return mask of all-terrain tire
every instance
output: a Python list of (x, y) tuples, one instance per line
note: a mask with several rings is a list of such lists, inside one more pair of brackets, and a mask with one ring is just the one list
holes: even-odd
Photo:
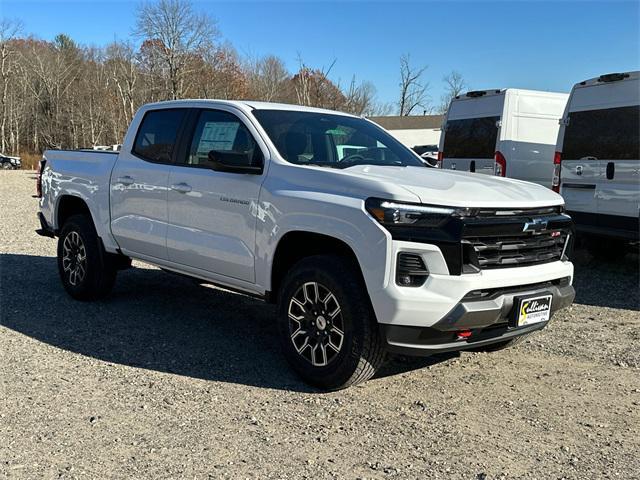
[[(306, 383), (327, 390), (337, 390), (363, 382), (371, 378), (383, 363), (385, 356), (384, 346), (362, 277), (350, 259), (331, 255), (318, 255), (301, 260), (285, 275), (278, 297), (278, 328), (284, 355), (291, 366)], [(306, 335), (307, 346), (304, 345)]]
[(60, 277), (65, 290), (75, 299), (85, 301), (95, 300), (105, 297), (112, 289), (116, 278), (117, 266), (108, 253), (104, 251), (90, 216), (84, 215), (73, 215), (63, 224), (59, 237), (57, 251), (58, 268)]

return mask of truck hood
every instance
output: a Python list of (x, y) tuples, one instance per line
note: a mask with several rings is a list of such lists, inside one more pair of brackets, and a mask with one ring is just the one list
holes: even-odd
[(533, 208), (547, 206), (560, 205), (564, 203), (562, 197), (549, 189), (533, 183), (481, 174), (423, 167), (399, 167), (362, 165), (348, 168), (345, 172), (365, 178), (393, 183), (404, 188), (420, 198), (421, 203), (465, 207), (508, 208)]

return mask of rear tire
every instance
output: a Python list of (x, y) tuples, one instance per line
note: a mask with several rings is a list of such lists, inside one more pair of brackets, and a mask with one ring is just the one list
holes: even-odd
[(91, 219), (85, 215), (73, 215), (65, 222), (59, 236), (57, 253), (59, 274), (65, 290), (75, 299), (85, 301), (100, 299), (110, 293), (116, 279), (116, 262), (109, 261), (109, 254), (103, 248)]
[(330, 255), (319, 255), (302, 260), (290, 270), (283, 281), (278, 300), (278, 328), (284, 355), (292, 367), (305, 382), (325, 390), (338, 390), (366, 381), (374, 375), (384, 361), (385, 351), (376, 320), (361, 276), (354, 265), (347, 259)]

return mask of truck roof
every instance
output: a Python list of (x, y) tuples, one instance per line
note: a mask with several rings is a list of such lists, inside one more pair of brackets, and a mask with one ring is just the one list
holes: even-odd
[(354, 117), (353, 115), (343, 112), (313, 107), (289, 104), (247, 100), (230, 100), (208, 99), (183, 99), (176, 100), (157, 102), (144, 105), (144, 108), (149, 109), (164, 107), (164, 108), (173, 106), (178, 107), (190, 107), (202, 106), (203, 104), (232, 106), (245, 111), (258, 110), (266, 110), (301, 111), (331, 114), (336, 114)]

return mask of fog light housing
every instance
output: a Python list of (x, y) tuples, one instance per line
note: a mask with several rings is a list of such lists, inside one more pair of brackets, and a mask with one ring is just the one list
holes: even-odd
[(403, 252), (398, 254), (396, 268), (396, 284), (405, 287), (418, 287), (424, 284), (429, 274), (428, 270), (421, 256), (417, 254)]

